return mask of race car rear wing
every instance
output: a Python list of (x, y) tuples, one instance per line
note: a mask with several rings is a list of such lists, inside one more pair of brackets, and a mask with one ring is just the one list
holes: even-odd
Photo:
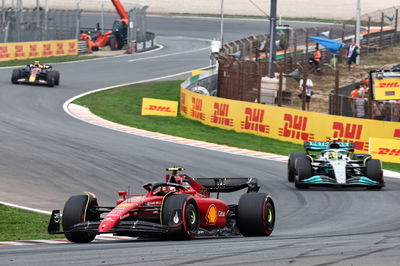
[[(321, 151), (326, 149), (335, 148), (347, 150), (351, 152), (354, 152), (355, 145), (351, 142), (329, 142), (311, 141), (304, 141), (304, 147), (306, 151)], [(332, 144), (337, 144), (336, 147), (331, 147)]]
[(192, 178), (197, 182), (204, 187), (207, 188), (208, 192), (215, 192), (219, 193), (220, 192), (227, 193), (236, 191), (247, 188), (247, 193), (252, 192), (257, 192), (260, 188), (256, 178), (227, 178), (216, 177), (212, 178)]

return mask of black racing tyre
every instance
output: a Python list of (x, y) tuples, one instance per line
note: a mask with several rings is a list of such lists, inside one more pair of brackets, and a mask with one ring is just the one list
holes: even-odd
[(307, 158), (297, 158), (295, 162), (296, 174), (294, 182), (296, 188), (308, 188), (308, 185), (300, 182), (312, 176), (312, 170), (310, 162)]
[(92, 51), (99, 51), (99, 47), (97, 46), (93, 46), (92, 49)]
[(122, 43), (115, 35), (111, 35), (109, 41), (110, 45), (110, 49), (114, 51), (115, 50), (121, 50), (122, 48)]
[[(90, 210), (94, 207), (98, 206), (97, 200), (94, 196), (88, 193), (84, 195), (77, 195), (70, 197), (64, 206), (62, 220), (63, 230), (67, 231), (74, 225), (86, 221), (100, 221), (100, 215)], [(89, 233), (85, 232), (74, 232), (70, 233), (65, 233), (65, 236), (69, 241), (77, 243), (89, 243), (95, 238), (96, 234)]]
[[(366, 163), (366, 177), (381, 184), (383, 184), (384, 180), (383, 179), (383, 173), (381, 163), (382, 162), (378, 159), (369, 159)], [(382, 187), (381, 185), (379, 186), (375, 186), (369, 187), (367, 188), (374, 189), (381, 189)]]
[(18, 79), (20, 79), (22, 75), (21, 70), (22, 69), (13, 69), (11, 80), (12, 83), (14, 84), (18, 84)]
[(288, 181), (290, 182), (294, 182), (295, 176), (295, 162), (297, 158), (307, 158), (307, 156), (305, 153), (297, 152), (293, 152), (289, 154), (288, 165), (288, 171), (287, 169), (288, 177)]
[(56, 83), (56, 76), (55, 71), (49, 71), (47, 74), (46, 78), (47, 84), (48, 86), (53, 87), (54, 87), (54, 86)]
[(242, 195), (240, 199), (238, 204), (237, 215), (237, 226), (240, 232), (244, 236), (269, 236), (272, 232), (274, 228), (276, 214), (275, 211), (274, 203), (270, 195), (265, 193), (247, 193)]
[(60, 82), (60, 75), (59, 71), (51, 71), (54, 72), (55, 80), (55, 81), (56, 82), (53, 84), (58, 86)]
[(196, 202), (191, 195), (183, 194), (173, 194), (165, 197), (162, 205), (161, 214), (161, 224), (169, 226), (169, 230), (166, 236), (172, 239), (188, 239), (192, 238), (196, 236), (199, 229), (200, 223), (200, 217), (198, 207)]

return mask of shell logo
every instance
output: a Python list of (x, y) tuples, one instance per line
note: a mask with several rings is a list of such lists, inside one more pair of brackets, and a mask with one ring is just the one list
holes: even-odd
[(217, 219), (217, 209), (215, 205), (213, 204), (211, 204), (208, 209), (206, 216), (207, 223), (210, 224), (215, 224)]

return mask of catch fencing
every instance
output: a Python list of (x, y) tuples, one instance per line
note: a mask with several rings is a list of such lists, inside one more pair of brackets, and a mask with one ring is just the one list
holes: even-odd
[(3, 9), (1, 12), (1, 19), (0, 42), (29, 42), (34, 41), (57, 40), (78, 39), (79, 34), (81, 10), (50, 10), (46, 11), (41, 9), (32, 10), (18, 9), (9, 9)]
[(148, 6), (137, 6), (132, 9), (129, 12), (128, 38), (128, 52), (132, 53), (139, 52), (151, 49), (156, 45), (155, 40), (155, 34), (147, 31), (147, 21), (146, 14)]

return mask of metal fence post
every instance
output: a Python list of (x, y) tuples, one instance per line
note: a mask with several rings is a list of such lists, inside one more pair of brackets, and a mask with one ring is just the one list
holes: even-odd
[(384, 14), (382, 11), (381, 15), (380, 30), (380, 40), (379, 45), (382, 50), (383, 47), (383, 30), (384, 18)]

